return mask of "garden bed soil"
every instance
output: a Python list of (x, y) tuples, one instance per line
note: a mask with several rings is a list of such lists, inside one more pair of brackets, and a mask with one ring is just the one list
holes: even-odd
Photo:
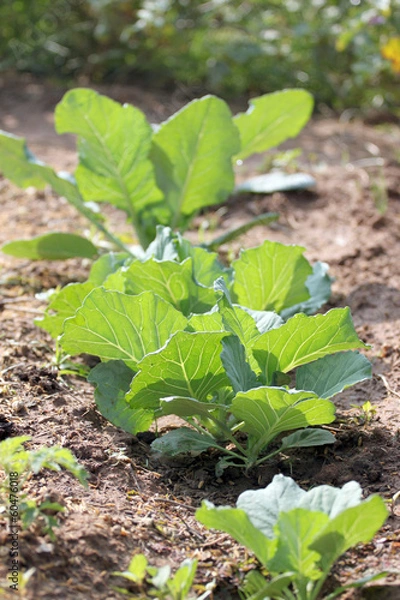
[[(20, 534), (20, 562), (23, 571), (34, 570), (21, 596), (33, 600), (112, 600), (125, 597), (112, 588), (125, 583), (111, 573), (126, 568), (133, 553), (142, 552), (156, 565), (169, 564), (174, 568), (186, 557), (198, 558), (197, 591), (215, 579), (214, 598), (237, 598), (236, 585), (255, 562), (250, 554), (224, 534), (203, 529), (193, 515), (204, 498), (218, 504), (234, 504), (242, 490), (266, 486), (277, 472), (292, 476), (305, 488), (322, 483), (340, 486), (353, 478), (360, 483), (365, 494), (379, 493), (389, 502), (400, 489), (400, 131), (395, 123), (368, 124), (347, 114), (347, 118), (315, 118), (298, 138), (287, 146), (303, 148), (298, 167), (317, 178), (314, 190), (232, 198), (227, 207), (198, 217), (197, 224), (213, 226), (212, 236), (267, 210), (279, 211), (281, 219), (271, 227), (257, 227), (224, 252), (255, 245), (266, 239), (305, 246), (308, 259), (327, 261), (334, 280), (332, 299), (327, 307), (350, 306), (359, 336), (372, 347), (366, 352), (373, 364), (373, 377), (337, 396), (336, 442), (332, 447), (309, 449), (279, 458), (247, 475), (232, 469), (219, 479), (214, 476), (215, 455), (164, 461), (150, 454), (149, 435), (132, 437), (110, 425), (96, 410), (91, 385), (76, 376), (60, 377), (54, 365), (54, 342), (32, 322), (46, 306), (35, 294), (86, 277), (90, 266), (83, 260), (33, 263), (0, 255), (1, 300), (0, 359), (0, 435), (30, 435), (29, 448), (58, 444), (71, 450), (91, 475), (86, 490), (69, 473), (44, 472), (31, 477), (24, 490), (37, 499), (50, 498), (66, 506), (54, 541), (43, 535), (39, 523)], [(73, 137), (54, 134), (52, 114), (64, 90), (27, 79), (0, 80), (0, 128), (25, 136), (37, 157), (63, 170), (73, 169), (76, 160)], [(52, 231), (83, 232), (87, 225), (66, 202), (47, 191), (22, 191), (0, 178), (0, 243)], [(387, 522), (371, 543), (349, 550), (336, 565), (332, 577), (343, 584), (379, 570), (400, 571), (400, 504), (394, 504)], [(133, 86), (105, 89), (106, 93), (120, 101), (129, 101), (145, 111), (151, 120), (161, 121), (189, 100), (182, 90), (174, 94), (156, 93)], [(400, 599), (400, 576), (393, 574), (373, 586), (343, 594), (341, 598)], [(6, 581), (8, 562), (7, 529), (1, 529), (0, 581)], [(237, 177), (261, 171), (267, 158), (259, 156), (243, 166)], [(121, 216), (108, 212), (122, 234), (130, 231)], [(366, 414), (361, 406), (369, 400), (373, 407), (372, 414)], [(4, 598), (16, 598), (5, 582)]]

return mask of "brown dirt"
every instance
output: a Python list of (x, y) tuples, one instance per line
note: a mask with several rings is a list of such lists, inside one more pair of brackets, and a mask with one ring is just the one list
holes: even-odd
[[(250, 555), (224, 534), (208, 532), (195, 521), (194, 512), (204, 497), (218, 504), (233, 504), (242, 490), (267, 485), (275, 473), (291, 474), (304, 488), (317, 484), (343, 485), (347, 481), (357, 479), (366, 494), (377, 492), (389, 501), (400, 488), (400, 163), (400, 129), (393, 125), (369, 126), (361, 122), (327, 118), (315, 119), (292, 145), (302, 147), (301, 167), (317, 177), (316, 190), (232, 199), (222, 220), (221, 211), (200, 217), (199, 222), (216, 222), (220, 231), (266, 210), (277, 210), (282, 217), (272, 228), (258, 228), (240, 239), (241, 246), (252, 246), (266, 239), (305, 245), (309, 260), (326, 260), (335, 279), (330, 306), (350, 306), (359, 335), (372, 346), (368, 354), (373, 364), (374, 377), (338, 396), (337, 443), (327, 449), (310, 449), (288, 459), (282, 458), (246, 476), (234, 470), (215, 480), (213, 458), (159, 461), (150, 454), (145, 435), (133, 438), (107, 423), (96, 411), (91, 387), (78, 377), (59, 377), (53, 365), (54, 344), (46, 334), (34, 326), (33, 319), (46, 305), (34, 297), (37, 292), (85, 278), (89, 264), (74, 259), (63, 263), (38, 262), (34, 264), (0, 255), (2, 292), (0, 350), (0, 435), (31, 435), (30, 448), (58, 444), (71, 449), (91, 475), (87, 491), (66, 473), (44, 472), (30, 478), (25, 490), (38, 499), (51, 498), (66, 506), (54, 543), (43, 535), (38, 524), (21, 534), (20, 545), (22, 570), (36, 569), (21, 596), (31, 599), (111, 600), (124, 597), (112, 588), (123, 583), (111, 574), (125, 568), (134, 552), (143, 551), (154, 563), (175, 566), (187, 556), (199, 558), (198, 589), (215, 578), (214, 598), (236, 598), (235, 585), (254, 562)], [(29, 80), (0, 80), (0, 127), (27, 138), (30, 148), (42, 159), (59, 168), (72, 169), (75, 162), (74, 144), (69, 136), (57, 137), (52, 128), (52, 110), (64, 91)], [(47, 192), (21, 191), (0, 178), (0, 243), (53, 230), (79, 232), (86, 226), (69, 205)], [(342, 584), (378, 570), (400, 570), (400, 504), (395, 505), (386, 524), (371, 543), (346, 553), (336, 566), (333, 574)], [(140, 106), (153, 121), (163, 119), (188, 100), (182, 91), (171, 98), (135, 88), (107, 88), (108, 95)], [(392, 574), (379, 585), (341, 596), (345, 598), (400, 599), (400, 577)], [(7, 572), (6, 529), (2, 534), (0, 577), (4, 582)], [(369, 399), (376, 411), (370, 421), (364, 419), (360, 407)], [(242, 168), (244, 172), (259, 172), (266, 158), (260, 157)], [(387, 194), (388, 204), (382, 215), (377, 209), (379, 193)], [(123, 232), (127, 225), (116, 219)], [(15, 593), (5, 592), (5, 597), (15, 597)]]

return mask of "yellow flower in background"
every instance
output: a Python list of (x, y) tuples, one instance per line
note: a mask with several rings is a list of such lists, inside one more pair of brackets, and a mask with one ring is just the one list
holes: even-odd
[(392, 62), (392, 68), (395, 72), (400, 73), (400, 37), (394, 37), (389, 39), (389, 40), (381, 49), (381, 53), (384, 58)]

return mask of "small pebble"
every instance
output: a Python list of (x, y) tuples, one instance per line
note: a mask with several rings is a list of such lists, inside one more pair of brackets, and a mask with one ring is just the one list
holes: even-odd
[(16, 400), (12, 402), (12, 409), (14, 413), (18, 413), (22, 412), (25, 408), (25, 403), (21, 400)]

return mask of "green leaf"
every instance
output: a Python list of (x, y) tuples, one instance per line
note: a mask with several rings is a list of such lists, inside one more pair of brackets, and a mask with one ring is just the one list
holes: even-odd
[(139, 211), (151, 205), (155, 205), (162, 200), (162, 194), (156, 185), (153, 168), (148, 156), (151, 144), (152, 130), (144, 115), (139, 109), (127, 104), (122, 106), (118, 103), (89, 89), (75, 89), (66, 93), (62, 100), (56, 107), (55, 116), (56, 129), (58, 133), (72, 133), (78, 135), (79, 165), (76, 172), (76, 178), (80, 192), (86, 201), (107, 202), (125, 211), (132, 220), (139, 235), (142, 227), (137, 216)]
[(283, 438), (281, 444), (280, 451), (285, 450), (290, 448), (309, 447), (322, 445), (335, 443), (336, 439), (334, 435), (327, 430), (315, 428), (307, 428), (295, 432)]
[(197, 565), (197, 560), (185, 559), (181, 564), (179, 568), (175, 573), (173, 577), (168, 581), (167, 586), (172, 595), (173, 598), (177, 600), (184, 600), (189, 593), (196, 573)]
[(227, 284), (231, 275), (231, 269), (225, 267), (219, 262), (217, 253), (198, 246), (194, 246), (188, 241), (180, 237), (178, 249), (180, 263), (189, 257), (192, 259), (193, 269), (193, 277), (196, 282), (207, 287), (213, 287), (215, 280), (222, 277)]
[(22, 188), (32, 187), (43, 189), (49, 184), (56, 194), (63, 197), (100, 230), (109, 239), (119, 247), (124, 245), (104, 227), (101, 216), (97, 214), (87, 205), (83, 201), (73, 177), (68, 173), (63, 172), (57, 173), (50, 167), (35, 158), (26, 146), (25, 139), (14, 136), (5, 132), (0, 132), (0, 169), (6, 177)]
[(238, 393), (232, 402), (231, 411), (238, 420), (244, 422), (242, 430), (250, 434), (254, 439), (253, 452), (255, 456), (280, 433), (306, 427), (310, 425), (320, 425), (332, 422), (335, 417), (335, 407), (330, 401), (321, 399), (311, 392), (306, 392), (274, 387), (259, 387), (245, 392)]
[(17, 436), (12, 438), (8, 438), (0, 442), (0, 463), (2, 468), (5, 472), (7, 474), (14, 471), (21, 473), (26, 470), (29, 464), (29, 453), (24, 448), (24, 443), (30, 440), (31, 436)]
[(313, 107), (313, 98), (307, 91), (299, 89), (292, 89), (264, 95), (250, 100), (248, 112), (240, 113), (234, 117), (234, 123), (239, 129), (241, 141), (241, 150), (235, 155), (235, 160), (242, 160), (255, 153), (260, 153), (277, 146), (287, 139), (295, 137), (309, 120)]
[(181, 454), (187, 453), (192, 456), (196, 456), (212, 447), (219, 447), (212, 436), (200, 433), (192, 429), (185, 427), (180, 427), (179, 429), (175, 429), (154, 440), (151, 445), (152, 450), (159, 452), (167, 456), (177, 456)]
[(172, 414), (180, 417), (186, 419), (187, 417), (198, 416), (205, 418), (209, 418), (210, 412), (218, 408), (226, 408), (222, 405), (208, 402), (200, 402), (194, 398), (178, 396), (164, 397), (160, 401), (160, 410), (165, 415), (170, 415)]
[(295, 368), (331, 354), (351, 349), (367, 347), (358, 337), (353, 324), (349, 308), (337, 308), (329, 311), (325, 315), (307, 316), (303, 314), (299, 314), (289, 319), (287, 323), (276, 329), (271, 330), (263, 334), (258, 338), (253, 347), (253, 353), (265, 377), (266, 382), (272, 382), (274, 371), (288, 372)]
[(384, 523), (386, 520), (388, 513), (384, 500), (378, 496), (372, 496), (363, 502), (359, 503), (354, 502), (352, 506), (343, 510), (328, 522), (326, 526), (320, 530), (319, 534), (310, 546), (310, 549), (319, 552), (321, 556), (320, 565), (324, 569), (331, 564), (349, 548), (361, 542), (369, 542)]
[(208, 312), (203, 314), (197, 314), (191, 315), (188, 321), (188, 325), (187, 330), (196, 332), (197, 331), (224, 331), (221, 314), (215, 310), (212, 310)]
[(296, 388), (300, 389), (313, 391), (319, 396), (323, 398), (329, 398), (342, 391), (348, 387), (354, 384), (372, 377), (372, 366), (369, 360), (357, 352), (349, 351), (341, 353), (327, 356), (301, 367), (296, 372)]
[(271, 310), (279, 312), (286, 308), (303, 301), (309, 299), (309, 292), (306, 286), (306, 280), (312, 272), (312, 268), (303, 256), (304, 248), (297, 246), (286, 246), (277, 242), (271, 242), (267, 240), (260, 246), (243, 251), (238, 259), (233, 262), (234, 275), (233, 292), (239, 304), (257, 310)]
[(280, 514), (275, 531), (278, 541), (277, 549), (275, 554), (268, 566), (272, 573), (278, 573), (288, 571), (294, 571), (298, 576), (313, 580), (320, 578), (321, 572), (316, 565), (320, 555), (315, 551), (311, 551), (309, 547), (325, 524), (329, 521), (329, 517), (325, 514), (320, 512), (311, 512), (302, 508), (297, 508), (288, 512)]
[(94, 287), (92, 282), (88, 281), (84, 283), (74, 283), (66, 286), (52, 296), (48, 306), (43, 317), (35, 319), (35, 325), (45, 330), (55, 339), (62, 334), (64, 323), (67, 318), (72, 317), (81, 306), (85, 298)]
[(265, 566), (273, 555), (276, 548), (276, 541), (272, 539), (268, 539), (257, 526), (252, 523), (245, 511), (239, 508), (233, 508), (225, 506), (220, 507), (216, 507), (211, 503), (207, 501), (203, 501), (200, 509), (196, 510), (196, 519), (204, 525), (209, 528), (221, 530), (229, 534), (238, 542), (253, 552), (261, 563)]
[(235, 193), (240, 193), (245, 192), (265, 194), (271, 194), (278, 191), (287, 191), (314, 187), (316, 183), (315, 179), (310, 175), (303, 173), (296, 173), (288, 174), (284, 172), (275, 171), (270, 173), (254, 177), (247, 179), (235, 188)]
[(98, 364), (90, 373), (88, 377), (88, 381), (96, 385), (95, 396), (96, 405), (101, 414), (114, 425), (131, 434), (135, 434), (139, 431), (144, 431), (150, 426), (154, 419), (154, 415), (153, 411), (139, 409), (133, 410), (126, 401), (125, 396), (129, 389), (134, 373), (123, 361), (112, 360), (107, 362)]
[(295, 314), (301, 312), (308, 314), (313, 314), (328, 301), (331, 295), (331, 285), (333, 280), (328, 274), (329, 265), (318, 261), (313, 266), (313, 271), (306, 281), (306, 285), (309, 291), (310, 297), (308, 300), (284, 309), (281, 313), (282, 318), (286, 320)]
[(223, 349), (221, 355), (221, 359), (232, 386), (235, 393), (242, 391), (246, 391), (259, 386), (260, 385), (255, 374), (246, 360), (245, 350), (238, 337), (234, 336), (230, 336), (222, 341)]
[(230, 111), (225, 102), (213, 96), (208, 96), (191, 102), (161, 125), (153, 137), (153, 145), (151, 155), (156, 171), (157, 184), (163, 192), (172, 215), (172, 227), (175, 228), (181, 224), (183, 216), (188, 216), (207, 206), (224, 202), (234, 187), (234, 174), (232, 164), (232, 157), (240, 148), (238, 131), (233, 123)]
[(27, 258), (33, 260), (63, 260), (76, 257), (89, 258), (93, 258), (97, 253), (97, 248), (88, 240), (78, 235), (63, 233), (49, 233), (26, 240), (19, 240), (8, 242), (1, 247), (1, 251), (9, 255), (19, 258)]
[(187, 321), (183, 315), (162, 299), (151, 292), (145, 292), (137, 296), (133, 296), (114, 291), (110, 291), (103, 288), (95, 288), (85, 299), (83, 304), (74, 316), (65, 322), (64, 333), (61, 339), (61, 344), (64, 350), (71, 354), (79, 354), (84, 352), (98, 356), (103, 360), (119, 359), (124, 361), (127, 366), (136, 369), (138, 363), (146, 354), (156, 351), (165, 343), (172, 333), (186, 327)]
[(165, 346), (158, 351), (144, 357), (138, 366), (140, 370), (133, 380), (130, 391), (127, 396), (127, 400), (131, 402), (131, 406), (154, 409), (159, 407), (159, 399), (171, 396), (180, 396), (194, 398), (202, 402), (206, 402), (214, 391), (225, 385), (229, 385), (229, 381), (224, 371), (220, 356), (222, 339), (226, 336), (226, 332), (192, 332), (180, 331), (173, 335)]
[(87, 485), (88, 474), (83, 467), (79, 464), (77, 460), (70, 450), (56, 446), (50, 447), (43, 447), (37, 450), (29, 452), (30, 465), (30, 469), (36, 474), (44, 468), (56, 471), (58, 471), (62, 468), (67, 470), (79, 480), (82, 485)]
[[(233, 306), (229, 292), (223, 279), (219, 278), (214, 285), (215, 292), (219, 295), (218, 304), (218, 309), (222, 319), (223, 324), (226, 330), (235, 334), (247, 350), (260, 335), (255, 321), (251, 315), (240, 306)], [(250, 360), (254, 360), (250, 352), (248, 352)]]
[(199, 285), (193, 279), (193, 268), (192, 259), (188, 258), (181, 263), (170, 261), (161, 261), (151, 258), (145, 262), (135, 261), (124, 271), (126, 293), (138, 294), (146, 290), (150, 290), (171, 304), (184, 314), (207, 312), (215, 305), (215, 294), (213, 290)]
[(121, 252), (117, 253), (113, 252), (108, 252), (103, 255), (94, 262), (91, 268), (88, 280), (96, 287), (100, 286), (104, 283), (108, 276), (116, 272), (121, 267), (133, 258), (129, 254)]
[(137, 554), (132, 557), (129, 565), (127, 570), (122, 572), (113, 572), (113, 575), (118, 576), (124, 577), (126, 579), (135, 583), (141, 584), (145, 578), (147, 569), (148, 562), (146, 558), (143, 554)]
[(3, 131), (0, 131), (0, 169), (4, 176), (12, 181), (21, 188), (34, 187), (37, 189), (44, 189), (51, 179), (58, 177), (51, 167), (36, 159), (26, 146), (26, 140)]

